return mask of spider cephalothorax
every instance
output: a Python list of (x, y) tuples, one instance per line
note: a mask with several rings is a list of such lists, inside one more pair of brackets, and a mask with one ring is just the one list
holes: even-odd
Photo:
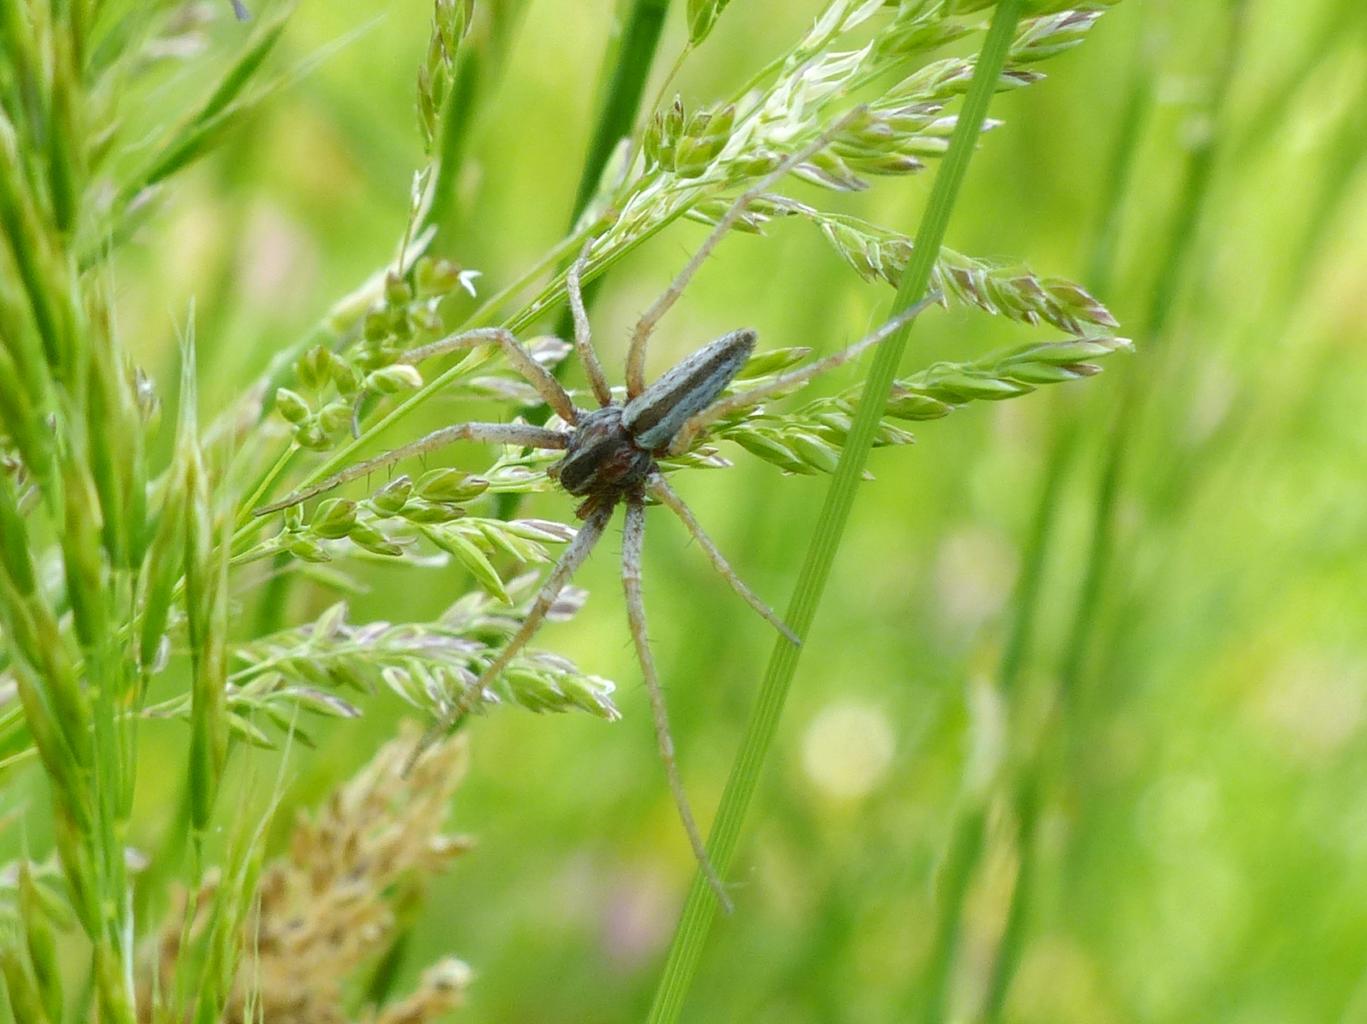
[(508, 330), (494, 327), (466, 331), (405, 353), (401, 360), (413, 365), (428, 358), (492, 343), (500, 346), (512, 366), (533, 386), (565, 425), (559, 430), (518, 423), (459, 423), (440, 429), (420, 439), (355, 465), (257, 511), (257, 515), (279, 510), (404, 459), (429, 452), (461, 439), (561, 451), (566, 455), (547, 471), (567, 493), (585, 499), (576, 511), (583, 524), (550, 573), (518, 630), (471, 684), (453, 698), (435, 732), (449, 728), (486, 700), (491, 686), (539, 629), (560, 593), (600, 539), (618, 504), (626, 506), (621, 567), (630, 629), (645, 681), (667, 778), (696, 857), (724, 905), (728, 900), (710, 863), (684, 793), (673, 751), (663, 696), (647, 638), (641, 576), (646, 500), (650, 498), (669, 508), (680, 519), (716, 569), (736, 593), (794, 644), (800, 642), (774, 611), (745, 585), (659, 470), (659, 457), (686, 454), (709, 427), (725, 417), (754, 407), (770, 396), (785, 393), (853, 358), (890, 335), (939, 296), (935, 292), (860, 341), (840, 351), (735, 394), (722, 395), (753, 353), (757, 338), (753, 329), (734, 330), (686, 357), (646, 388), (645, 353), (653, 330), (723, 235), (734, 227), (749, 204), (828, 141), (831, 133), (786, 161), (736, 201), (668, 289), (639, 319), (627, 350), (625, 402), (615, 399), (594, 349), (582, 298), (581, 279), (595, 243), (590, 239), (567, 275), (566, 286), (575, 326), (575, 347), (598, 408), (586, 411)]
[(665, 454), (688, 420), (711, 406), (748, 360), (758, 337), (752, 329), (742, 329), (728, 333), (677, 364), (651, 386), (624, 405), (612, 401), (593, 412), (581, 413), (576, 427), (569, 435), (565, 457), (546, 471), (568, 494), (588, 498), (576, 512), (583, 519), (599, 506), (612, 504), (637, 493), (658, 470), (655, 457)]
[(614, 403), (583, 415), (574, 431), (570, 434), (564, 458), (547, 469), (547, 474), (569, 494), (587, 499), (575, 512), (581, 518), (587, 518), (594, 509), (605, 504), (611, 506), (628, 495), (637, 491), (657, 468), (653, 453), (642, 448), (623, 424), (623, 406)]

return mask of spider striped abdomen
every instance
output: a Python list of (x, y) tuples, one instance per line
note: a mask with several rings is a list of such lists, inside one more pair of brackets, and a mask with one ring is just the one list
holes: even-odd
[(686, 421), (712, 404), (749, 359), (757, 340), (756, 332), (750, 329), (739, 329), (725, 335), (684, 359), (624, 406), (621, 417), (621, 424), (641, 448), (654, 453), (665, 450)]

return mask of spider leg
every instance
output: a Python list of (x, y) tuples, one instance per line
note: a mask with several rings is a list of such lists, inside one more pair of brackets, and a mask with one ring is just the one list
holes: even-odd
[(627, 499), (624, 532), (622, 574), (630, 629), (648, 692), (659, 750), (676, 807), (699, 867), (724, 910), (730, 913), (732, 903), (709, 858), (703, 838), (694, 817), (680, 776), (663, 693), (648, 641), (641, 577), (645, 507), (638, 495)]
[(425, 345), (408, 350), (400, 356), (402, 362), (415, 365), (423, 360), (454, 351), (476, 348), (482, 344), (495, 343), (502, 348), (513, 368), (524, 377), (562, 420), (572, 425), (578, 421), (578, 413), (569, 394), (554, 376), (536, 361), (511, 332), (499, 327), (487, 327), (454, 334)]
[(456, 441), (469, 440), (556, 450), (567, 448), (568, 436), (562, 432), (520, 424), (462, 423), (439, 429), (415, 441), (350, 466), (318, 483), (294, 492), (281, 500), (253, 510), (253, 516), (262, 516), (300, 503), (322, 493), (406, 458), (436, 450)]
[(670, 455), (685, 454), (691, 447), (698, 433), (715, 422), (737, 411), (757, 404), (773, 394), (787, 391), (847, 362), (889, 337), (931, 305), (940, 301), (941, 295), (936, 290), (888, 321), (867, 336), (842, 350), (801, 368), (779, 375), (761, 386), (722, 398), (687, 420), (669, 444)]
[(647, 480), (646, 487), (649, 493), (671, 509), (682, 522), (702, 549), (715, 569), (747, 604), (771, 624), (793, 645), (800, 646), (801, 641), (773, 610), (749, 588), (730, 565), (684, 501), (670, 486), (661, 474), (656, 473)]
[(519, 628), (475, 681), (466, 685), (452, 707), (428, 729), (408, 759), (403, 773), (405, 778), (418, 758), (436, 739), (456, 726), (482, 698), (488, 687), (535, 635), (562, 590), (589, 555), (599, 539), (613, 512), (613, 505), (605, 503), (593, 511), (580, 528), (551, 571)]
[(645, 389), (645, 363), (648, 340), (658, 322), (681, 296), (692, 278), (720, 241), (737, 223), (747, 207), (786, 175), (822, 149), (865, 109), (861, 106), (844, 116), (808, 145), (785, 158), (776, 168), (739, 196), (721, 218), (693, 256), (663, 294), (642, 314), (633, 331), (629, 347), (626, 371), (627, 398), (634, 398)]
[(567, 273), (567, 292), (574, 323), (575, 347), (587, 375), (594, 394), (601, 406), (608, 406), (612, 400), (611, 391), (601, 363), (592, 344), (590, 326), (585, 310), (581, 283), (583, 271), (595, 239), (589, 239)]

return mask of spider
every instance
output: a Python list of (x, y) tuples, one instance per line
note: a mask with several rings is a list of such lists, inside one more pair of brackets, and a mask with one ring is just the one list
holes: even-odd
[(932, 293), (861, 340), (832, 355), (778, 376), (749, 391), (722, 397), (722, 393), (746, 363), (757, 342), (754, 329), (733, 330), (684, 359), (647, 387), (645, 380), (646, 347), (655, 328), (724, 235), (734, 227), (750, 203), (829, 141), (830, 133), (783, 161), (769, 175), (736, 199), (670, 286), (641, 316), (632, 333), (626, 363), (625, 402), (616, 401), (594, 348), (580, 284), (596, 239), (588, 240), (567, 274), (567, 291), (574, 324), (574, 344), (598, 407), (590, 410), (579, 407), (569, 392), (506, 329), (494, 327), (465, 331), (403, 354), (406, 364), (491, 343), (499, 345), (514, 369), (525, 378), (565, 424), (564, 430), (529, 425), (467, 422), (441, 428), (417, 440), (358, 463), (254, 512), (261, 516), (292, 506), (374, 471), (462, 440), (565, 451), (565, 456), (546, 471), (568, 494), (583, 499), (575, 513), (584, 522), (550, 573), (518, 630), (429, 733), (432, 738), (457, 725), (474, 707), (488, 687), (538, 631), (555, 600), (593, 550), (619, 505), (626, 506), (621, 573), (631, 635), (649, 696), (654, 728), (669, 787), (696, 860), (724, 909), (730, 909), (730, 900), (707, 854), (680, 777), (659, 677), (648, 642), (641, 570), (647, 497), (673, 511), (732, 590), (792, 644), (801, 642), (776, 613), (744, 583), (661, 472), (661, 457), (685, 454), (716, 421), (794, 388), (852, 359), (886, 338), (940, 297)]

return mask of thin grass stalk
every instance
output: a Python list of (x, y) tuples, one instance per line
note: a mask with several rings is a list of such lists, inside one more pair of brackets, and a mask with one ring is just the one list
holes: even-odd
[(641, 98), (654, 61), (660, 37), (669, 7), (669, 0), (635, 0), (622, 32), (620, 44), (613, 58), (612, 72), (605, 84), (597, 119), (577, 188), (569, 228), (573, 229), (597, 191), (603, 172), (619, 142), (630, 134), (638, 116)]
[[(1031, 660), (1035, 622), (1043, 589), (1043, 579), (1060, 514), (1059, 497), (1077, 452), (1080, 428), (1076, 411), (1061, 408), (1055, 420), (1054, 437), (1012, 605), (1012, 616), (998, 674), (1000, 688), (1009, 700), (1015, 695), (1021, 668)], [(1087, 286), (1100, 296), (1109, 293), (1114, 275), (1122, 215), (1128, 198), (1142, 131), (1152, 105), (1154, 74), (1143, 57), (1146, 47), (1142, 30), (1139, 34), (1139, 63), (1134, 73), (1104, 180), (1104, 197), (1088, 263)], [(1008, 909), (1007, 919), (984, 999), (983, 1020), (988, 1024), (999, 1021), (1007, 990), (1020, 960), (1034, 869), (1035, 850), (1033, 840), (1038, 803), (1038, 765), (1032, 761), (1022, 766), (1013, 784), (1012, 803), (1016, 823), (1018, 867)]]
[(512, 38), (527, 7), (523, 2), (507, 2), (499, 4), (481, 4), (476, 12), (476, 22), (460, 47), (449, 99), (444, 108), (436, 148), (436, 175), (429, 221), (438, 227), (438, 245), (444, 251), (450, 251), (461, 227), (458, 203), (458, 184), (475, 118), (487, 89), (491, 69), (503, 65)]
[[(641, 100), (655, 58), (670, 0), (635, 0), (622, 32), (620, 44), (609, 56), (611, 72), (606, 75), (597, 118), (577, 187), (567, 227), (567, 235), (574, 236), (575, 230), (597, 192), (607, 165), (620, 142), (630, 136), (640, 111)], [(520, 504), (521, 495), (511, 494), (500, 497), (499, 514), (501, 518), (513, 518)], [(567, 304), (554, 329), (557, 336), (568, 338), (574, 332), (572, 316)], [(531, 423), (545, 423), (550, 410), (543, 404), (523, 412)], [(596, 280), (583, 288), (584, 307), (590, 307), (600, 284)], [(560, 363), (552, 372), (560, 379), (569, 363)]]
[(205, 467), (197, 461), (191, 464), (191, 487), (186, 519), (185, 563), (187, 627), (192, 660), (192, 694), (190, 766), (193, 823), (197, 836), (203, 836), (210, 822), (227, 751), (226, 684), (226, 638), (228, 547), (226, 540), (215, 550), (212, 537), (213, 511), (209, 501)]
[[(1148, 308), (1145, 351), (1153, 355), (1161, 354), (1189, 267), (1212, 178), (1220, 142), (1225, 103), (1236, 62), (1244, 21), (1246, 0), (1230, 0), (1228, 41), (1219, 61), (1207, 108), (1210, 128), (1192, 144)], [(1095, 631), (1096, 613), (1111, 570), (1116, 528), (1116, 507), (1131, 446), (1128, 439), (1137, 430), (1147, 392), (1143, 382), (1155, 378), (1152, 372), (1127, 376), (1111, 430), (1106, 431), (1107, 446), (1093, 510), (1091, 536), (1085, 574), (1069, 632), (1059, 678), (1061, 697), (1066, 700), (1079, 686)]]
[[(1017, 829), (1018, 865), (998, 954), (989, 983), (982, 1017), (987, 1024), (999, 1021), (1026, 942), (1037, 855), (1033, 838), (1042, 794), (1045, 759), (1055, 743), (1063, 714), (1076, 695), (1093, 635), (1097, 605), (1103, 595), (1114, 543), (1114, 510), (1121, 484), (1128, 433), (1133, 430), (1143, 392), (1140, 374), (1127, 377), (1098, 483), (1088, 558), (1059, 673), (1058, 699), (1038, 748), (1014, 781), (1012, 800)], [(1165, 252), (1150, 302), (1146, 351), (1152, 351), (1165, 334), (1186, 274), (1212, 176), (1218, 142), (1222, 139), (1224, 103), (1235, 65), (1242, 24), (1243, 0), (1234, 0), (1230, 7), (1231, 25), (1209, 104), (1211, 131), (1190, 152)], [(1124, 171), (1110, 180), (1128, 183), (1136, 146), (1140, 99), (1146, 107), (1152, 96), (1151, 75), (1140, 73), (1118, 141), (1115, 169)], [(1090, 285), (1109, 280), (1114, 268), (1114, 230), (1119, 218), (1121, 192), (1114, 192), (1093, 256)]]
[[(619, 143), (630, 135), (640, 112), (641, 99), (654, 61), (670, 0), (636, 0), (623, 30), (620, 45), (611, 57), (612, 71), (606, 78), (597, 119), (576, 190), (567, 233), (572, 234), (597, 192), (605, 169)], [(566, 307), (558, 322), (556, 332), (560, 337), (569, 337), (574, 330), (570, 311)], [(584, 300), (587, 309), (597, 288), (597, 283), (584, 287)], [(566, 363), (556, 368), (558, 376)]]
[[(1008, 701), (1016, 697), (1021, 668), (1028, 660), (1051, 541), (1057, 524), (1057, 500), (1069, 473), (1077, 447), (1076, 416), (1060, 415), (1059, 430), (1048, 465), (1024, 554), (1013, 606), (1013, 614), (998, 673), (998, 686)], [(946, 863), (952, 865), (960, 851), (972, 856), (973, 864), (945, 868), (938, 910), (942, 922), (949, 917), (959, 923), (957, 927), (938, 926), (930, 962), (931, 991), (939, 998), (927, 997), (926, 1021), (939, 1020), (946, 985), (965, 915), (968, 885), (982, 859), (984, 845), (980, 842), (984, 807), (977, 801), (956, 823)], [(1018, 856), (1018, 868), (1005, 927), (984, 1002), (983, 1021), (998, 1020), (1003, 997), (1018, 958), (1033, 859), (1037, 774), (1031, 765), (1021, 772), (1012, 794)]]
[[(894, 299), (892, 314), (908, 308), (924, 296), (944, 235), (1024, 5), (1022, 0), (1004, 0), (996, 7), (959, 119), (918, 228), (913, 252)], [(881, 345), (866, 380), (865, 388), (821, 514), (785, 620), (800, 639), (807, 636), (830, 571), (895, 373), (911, 331), (910, 323)], [(741, 829), (798, 664), (801, 648), (781, 638), (776, 645), (719, 806), (708, 844), (708, 855), (722, 878), (728, 873)], [(670, 1024), (677, 1019), (696, 970), (716, 909), (716, 898), (699, 870), (688, 894), (648, 1018), (651, 1024)]]
[[(1074, 415), (1060, 414), (1057, 432), (1025, 550), (1013, 605), (1014, 612), (998, 672), (999, 689), (1009, 700), (1015, 692), (1021, 669), (1028, 660), (1048, 553), (1057, 519), (1057, 502), (1076, 452), (1077, 431)], [(983, 831), (986, 793), (965, 794), (951, 832), (937, 890), (937, 924), (926, 970), (917, 987), (925, 993), (925, 1020), (940, 1021), (951, 969), (962, 929), (969, 887), (984, 852)], [(1027, 832), (1033, 832), (1033, 816), (1027, 822), (1024, 809), (1025, 787), (1033, 782), (1033, 772), (1027, 770), (1019, 790), (1023, 799), (1015, 800), (1021, 867), (1012, 896), (1011, 916), (1016, 917), (1024, 910), (1015, 904), (1025, 873)], [(1000, 970), (1006, 942), (1005, 936), (994, 975)], [(993, 1004), (991, 982), (987, 1006)]]
[(1336, 4), (1326, 4), (1319, 14), (1319, 19), (1308, 39), (1301, 47), (1289, 71), (1264, 89), (1265, 98), (1246, 122), (1243, 135), (1234, 146), (1234, 158), (1241, 162), (1253, 160), (1258, 151), (1274, 143), (1280, 134), (1269, 130), (1268, 126), (1286, 124), (1289, 110), (1296, 101), (1302, 98), (1302, 91), (1307, 81), (1329, 61), (1340, 46), (1360, 47), (1363, 35), (1367, 30), (1367, 6), (1355, 0), (1341, 0)]
[(1052, 449), (1024, 550), (1012, 611), (1012, 616), (998, 671), (998, 686), (1009, 699), (1015, 695), (1022, 667), (1028, 662), (1051, 543), (1057, 523), (1058, 504), (1077, 448), (1078, 434), (1074, 417), (1069, 410), (1058, 417), (1056, 442)]
[(984, 1024), (994, 1024), (1001, 1020), (1007, 993), (1018, 968), (1028, 932), (1031, 899), (1038, 870), (1038, 856), (1036, 850), (1036, 834), (1039, 812), (1042, 779), (1039, 771), (1032, 767), (1015, 780), (1011, 800), (1016, 830), (1017, 866), (1003, 931), (997, 954), (990, 973), (981, 1018)]
[[(1268, 338), (1282, 337), (1307, 300), (1314, 301), (1306, 288), (1328, 234), (1339, 225), (1343, 205), (1367, 159), (1367, 149), (1361, 145), (1362, 134), (1355, 116), (1367, 99), (1367, 69), (1365, 69), (1357, 100), (1327, 151), (1333, 155), (1318, 182), (1320, 186), (1304, 222), (1304, 229), (1290, 251), (1279, 299), (1270, 304), (1270, 317), (1262, 322), (1260, 334)], [(1178, 517), (1215, 454), (1233, 444), (1241, 431), (1255, 421), (1263, 403), (1253, 400), (1240, 403), (1205, 441), (1172, 465), (1156, 504), (1171, 519)]]
[(963, 927), (963, 909), (976, 866), (984, 848), (987, 812), (985, 794), (969, 793), (964, 798), (967, 807), (959, 814), (947, 853), (939, 868), (936, 884), (938, 908), (932, 947), (918, 991), (921, 1005), (919, 1017), (928, 1024), (938, 1024), (945, 1020), (955, 954)]

